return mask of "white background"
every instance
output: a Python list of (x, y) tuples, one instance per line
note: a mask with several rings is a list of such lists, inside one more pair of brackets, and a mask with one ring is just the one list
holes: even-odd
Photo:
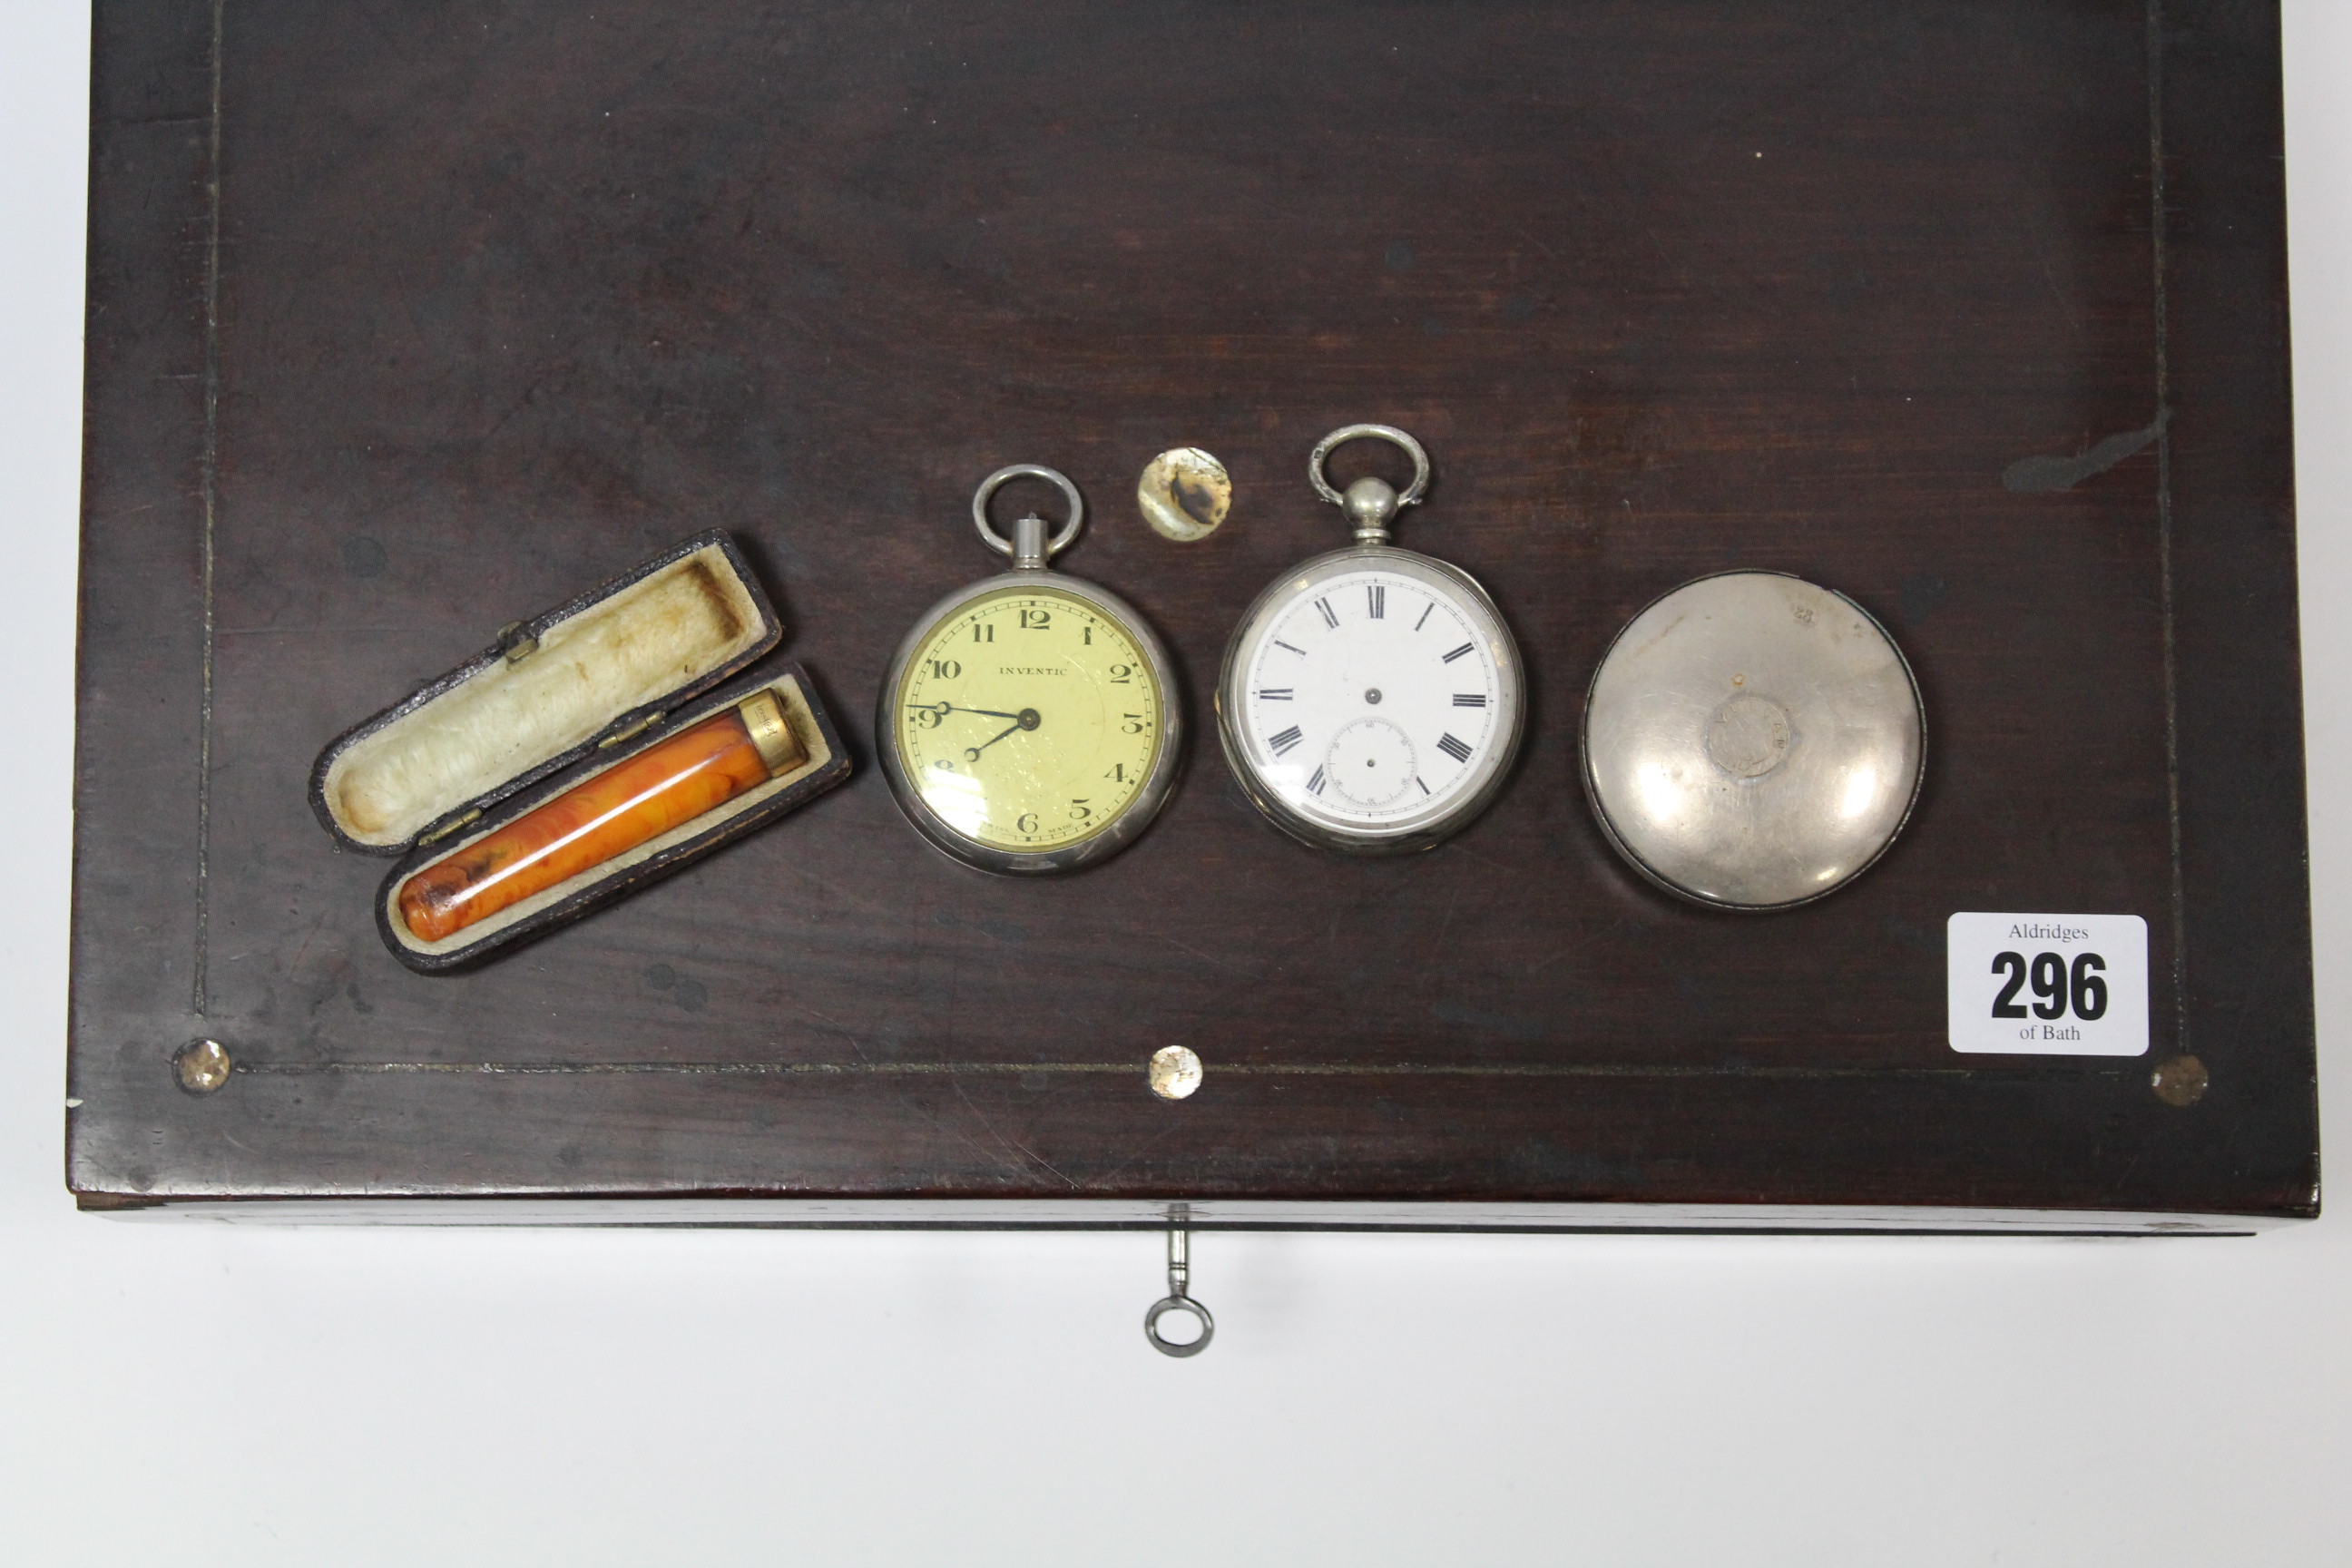
[[(0, 20), (0, 523), (14, 591), (0, 623), (5, 1034), (0, 1034), (0, 1558), (12, 1564), (875, 1563), (2285, 1563), (2352, 1559), (2352, 1212), (2253, 1240), (2121, 1242), (1219, 1236), (1198, 1240), (1195, 1280), (1223, 1326), (1213, 1350), (1192, 1363), (1150, 1354), (1137, 1325), (1160, 1280), (1154, 1236), (343, 1232), (123, 1224), (75, 1214), (60, 1180), (87, 45), (85, 8), (61, 0), (5, 0)], [(2348, 1127), (2352, 823), (2336, 791), (2352, 769), (2352, 5), (2291, 0), (2286, 47), (2319, 1019), (2329, 1124)]]

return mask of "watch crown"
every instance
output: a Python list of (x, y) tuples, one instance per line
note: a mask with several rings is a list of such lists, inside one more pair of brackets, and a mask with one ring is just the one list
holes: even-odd
[(1372, 475), (1354, 480), (1345, 490), (1341, 504), (1360, 539), (1367, 542), (1383, 542), (1399, 507), (1398, 494), (1392, 486)]

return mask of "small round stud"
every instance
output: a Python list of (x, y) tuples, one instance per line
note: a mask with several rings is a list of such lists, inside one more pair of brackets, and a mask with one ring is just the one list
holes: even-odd
[(1194, 542), (1207, 537), (1227, 518), (1232, 500), (1232, 485), (1226, 469), (1213, 455), (1197, 447), (1182, 447), (1162, 452), (1146, 466), (1139, 481), (1138, 500), (1145, 520), (1157, 533), (1177, 542)]
[(232, 1061), (228, 1052), (220, 1043), (209, 1039), (198, 1039), (189, 1043), (175, 1052), (172, 1059), (179, 1085), (184, 1091), (194, 1094), (208, 1094), (220, 1089), (228, 1081), (232, 1069)]
[(1198, 1089), (1202, 1080), (1203, 1069), (1200, 1058), (1190, 1048), (1181, 1046), (1169, 1046), (1157, 1050), (1150, 1059), (1149, 1080), (1151, 1090), (1160, 1098), (1172, 1100), (1186, 1099)]
[(2151, 1086), (2158, 1098), (2165, 1103), (2177, 1108), (2187, 1108), (2200, 1100), (2210, 1085), (2210, 1076), (2206, 1068), (2196, 1056), (2183, 1055), (2168, 1059), (2159, 1065), (2151, 1073)]

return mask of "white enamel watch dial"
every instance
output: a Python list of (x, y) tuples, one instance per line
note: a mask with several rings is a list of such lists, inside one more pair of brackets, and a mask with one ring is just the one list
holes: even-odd
[[(1495, 605), (1473, 578), (1445, 563), (1383, 543), (1387, 517), (1419, 497), (1419, 478), (1402, 498), (1378, 479), (1360, 480), (1345, 500), (1363, 543), (1311, 560), (1267, 588), (1244, 616), (1229, 647), (1219, 690), (1221, 730), (1229, 761), (1250, 795), (1276, 825), (1311, 843), (1366, 854), (1427, 848), (1465, 825), (1494, 797), (1515, 755), (1522, 726), (1522, 691), (1516, 648)], [(1318, 447), (1312, 472), (1320, 482), (1323, 453), (1355, 434), (1390, 438), (1414, 455), (1425, 479), (1426, 462), (1410, 438), (1383, 427), (1350, 427)]]

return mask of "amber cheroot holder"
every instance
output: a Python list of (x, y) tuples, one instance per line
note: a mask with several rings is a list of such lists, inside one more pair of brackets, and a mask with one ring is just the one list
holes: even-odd
[(420, 941), (437, 941), (608, 861), (806, 762), (807, 752), (787, 722), (774, 690), (765, 689), (730, 709), (682, 731), (550, 801), (410, 878), (400, 889), (396, 905), (408, 930)]

